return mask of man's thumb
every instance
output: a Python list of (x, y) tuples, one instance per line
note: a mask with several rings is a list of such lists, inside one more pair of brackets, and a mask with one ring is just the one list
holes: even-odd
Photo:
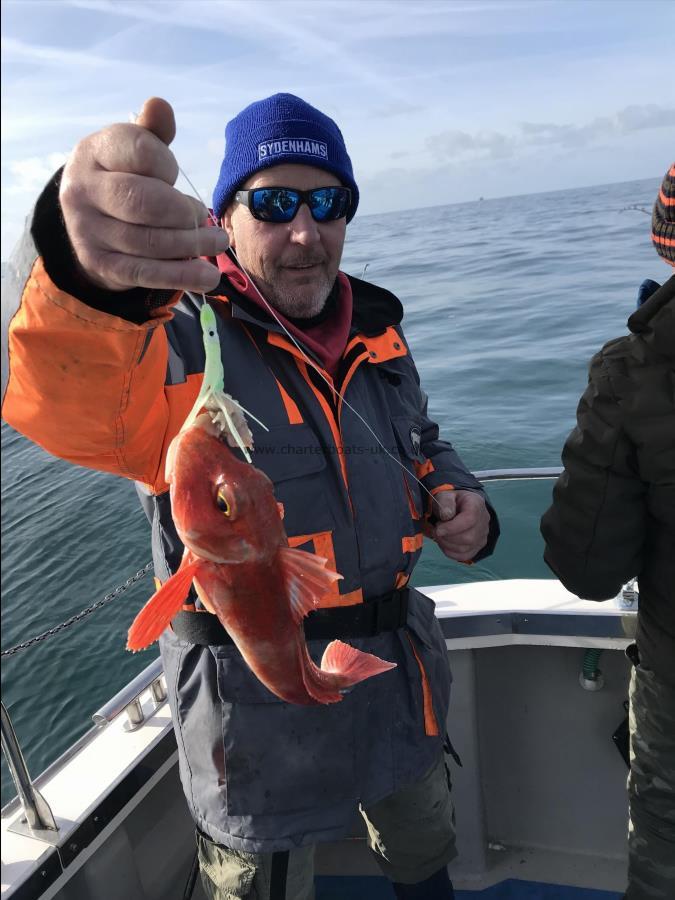
[(454, 491), (441, 491), (434, 496), (435, 502), (436, 500), (434, 511), (439, 522), (451, 521), (456, 516), (456, 497)]
[(145, 101), (141, 110), (134, 123), (147, 129), (157, 136), (168, 146), (175, 139), (176, 127), (173, 109), (168, 102), (160, 98), (152, 97)]

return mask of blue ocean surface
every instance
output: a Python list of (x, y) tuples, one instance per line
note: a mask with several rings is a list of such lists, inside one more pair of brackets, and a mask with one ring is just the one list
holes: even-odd
[[(573, 426), (577, 401), (585, 386), (589, 358), (608, 340), (626, 333), (626, 319), (634, 309), (638, 284), (647, 277), (662, 283), (670, 273), (650, 244), (650, 218), (637, 208), (651, 209), (661, 179), (657, 177), (643, 181), (476, 202), (358, 218), (349, 226), (343, 270), (392, 290), (405, 305), (404, 327), (429, 399), (429, 412), (472, 470), (559, 465), (562, 443)], [(54, 459), (2, 423), (2, 646), (4, 650), (58, 625), (107, 594), (150, 561), (150, 532), (131, 483)], [(2, 658), (2, 691), (30, 770), (35, 776), (92, 725), (91, 714), (158, 655), (156, 646), (136, 655), (124, 650), (127, 627), (154, 589), (150, 574), (98, 611), (24, 650)], [(493, 483), (488, 490), (501, 519), (503, 535), (495, 555), (471, 568), (448, 560), (428, 541), (413, 580), (418, 585), (492, 579), (553, 577), (542, 560), (538, 521), (550, 501), (552, 482)], [(2, 803), (14, 794), (3, 758)]]

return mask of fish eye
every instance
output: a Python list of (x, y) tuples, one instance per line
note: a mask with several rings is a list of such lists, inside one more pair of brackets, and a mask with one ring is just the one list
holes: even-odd
[(232, 508), (223, 489), (221, 488), (217, 491), (216, 504), (219, 510), (228, 518), (232, 516)]

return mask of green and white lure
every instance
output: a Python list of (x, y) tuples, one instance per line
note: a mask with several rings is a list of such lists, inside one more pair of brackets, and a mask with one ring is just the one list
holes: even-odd
[(253, 437), (246, 421), (244, 414), (252, 419), (267, 431), (267, 427), (228, 394), (224, 392), (224, 373), (215, 312), (209, 303), (204, 299), (200, 314), (200, 318), (205, 352), (205, 367), (200, 391), (191, 410), (182, 426), (181, 431), (188, 429), (194, 424), (200, 412), (204, 411), (208, 413), (213, 423), (218, 429), (220, 436), (225, 438), (230, 446), (239, 448), (248, 462), (252, 461), (249, 451), (253, 446)]

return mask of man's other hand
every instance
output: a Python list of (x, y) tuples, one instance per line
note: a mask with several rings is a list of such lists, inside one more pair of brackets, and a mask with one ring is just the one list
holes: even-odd
[(434, 496), (433, 511), (438, 520), (433, 529), (432, 536), (446, 556), (461, 562), (469, 562), (486, 545), (489, 531), (490, 515), (482, 496), (476, 492), (459, 490), (440, 491)]
[(60, 200), (65, 225), (82, 274), (96, 286), (115, 291), (123, 291), (139, 286), (148, 288), (205, 291), (212, 290), (221, 279), (217, 267), (197, 257), (215, 256), (228, 248), (227, 236), (221, 228), (206, 227), (208, 211), (200, 201), (173, 188), (179, 172), (177, 161), (168, 146), (175, 136), (176, 126), (172, 107), (164, 100), (152, 98), (146, 101), (134, 124), (115, 124), (85, 138), (77, 144), (67, 162), (61, 179)]

